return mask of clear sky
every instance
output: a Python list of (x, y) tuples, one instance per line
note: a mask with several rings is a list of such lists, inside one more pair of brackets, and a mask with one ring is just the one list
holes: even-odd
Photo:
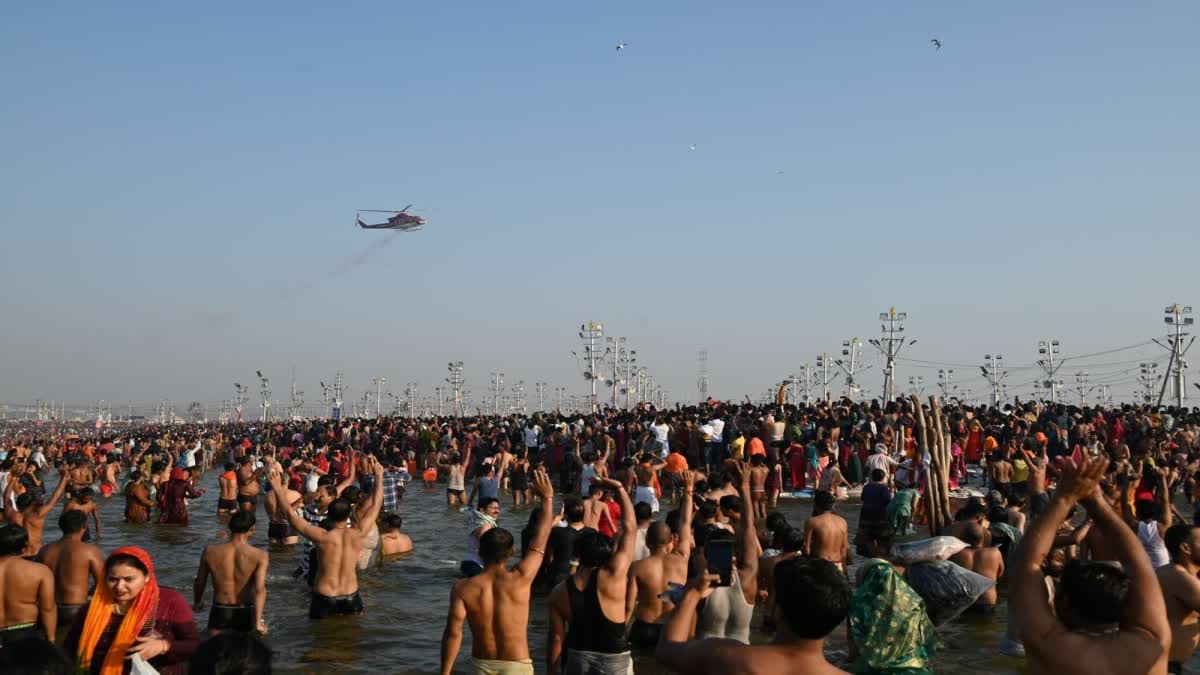
[[(440, 384), (448, 360), (464, 360), (469, 389), (481, 397), (489, 371), (584, 390), (571, 354), (580, 322), (597, 319), (638, 349), (639, 360), (679, 398), (695, 398), (696, 350), (708, 348), (713, 395), (753, 396), (847, 338), (878, 336), (877, 314), (893, 305), (909, 313), (912, 359), (970, 365), (999, 350), (1013, 366), (1033, 363), (1038, 338), (1061, 338), (1065, 356), (1141, 343), (1162, 332), (1162, 306), (1200, 301), (1195, 269), (1200, 205), (1200, 4), (1193, 2), (690, 2), (411, 2), (5, 3), (0, 10), (0, 219), (2, 225), (0, 399), (220, 400), (261, 367), (283, 393), (292, 366), (313, 401), (319, 380), (342, 368), (356, 397), (378, 373), (398, 392), (406, 381)], [(354, 229), (355, 209), (398, 209), (411, 201), (431, 223), (424, 231), (398, 236)], [(1129, 392), (1129, 363), (1162, 351), (1153, 345), (1080, 361)], [(921, 373), (931, 385), (937, 365), (903, 363), (899, 382)], [(880, 367), (871, 356), (866, 388), (878, 395)]]

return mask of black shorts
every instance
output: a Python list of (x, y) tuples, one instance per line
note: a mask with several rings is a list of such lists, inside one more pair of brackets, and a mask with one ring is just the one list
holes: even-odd
[(255, 630), (254, 607), (250, 605), (226, 605), (214, 603), (210, 611), (207, 627), (209, 631), (219, 630), (224, 631), (251, 632)]
[(69, 627), (79, 613), (86, 605), (83, 604), (77, 605), (57, 604), (57, 628)]
[(249, 504), (252, 506), (256, 507), (258, 502), (258, 495), (241, 495), (239, 494), (236, 500), (238, 504)]
[(631, 646), (636, 649), (652, 649), (656, 647), (659, 641), (663, 628), (663, 624), (654, 624), (642, 622), (641, 620), (634, 620), (629, 631), (628, 639)]
[(452, 494), (461, 497), (464, 493), (464, 489), (459, 489), (447, 488), (446, 492), (447, 492), (448, 496)]
[(311, 619), (321, 619), (333, 616), (359, 614), (363, 612), (363, 603), (358, 592), (349, 595), (330, 597), (313, 592), (311, 599), (309, 615)]
[(218, 499), (218, 511), (225, 510), (236, 511), (238, 508), (238, 500)]
[(0, 629), (0, 649), (10, 646), (25, 640), (41, 640), (45, 638), (40, 623), (32, 625)]
[(268, 526), (268, 535), (269, 539), (284, 539), (298, 536), (298, 534), (291, 526), (289, 522), (270, 522)]
[(1171, 675), (1182, 675), (1183, 671), (1183, 665), (1181, 662), (1173, 661), (1169, 661), (1167, 671)]

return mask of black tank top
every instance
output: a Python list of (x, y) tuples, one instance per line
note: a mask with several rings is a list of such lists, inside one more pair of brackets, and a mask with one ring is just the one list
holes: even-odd
[(592, 570), (585, 590), (579, 592), (573, 579), (568, 579), (566, 583), (571, 611), (571, 616), (566, 637), (566, 648), (570, 650), (612, 654), (618, 654), (629, 650), (625, 622), (611, 622), (603, 613), (598, 594), (598, 570)]

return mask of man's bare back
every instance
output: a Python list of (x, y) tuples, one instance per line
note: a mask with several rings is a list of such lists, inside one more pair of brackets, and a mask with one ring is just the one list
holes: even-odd
[(19, 626), (40, 624), (46, 636), (53, 636), (56, 630), (57, 609), (54, 597), (54, 580), (50, 569), (44, 565), (27, 561), (15, 554), (0, 558), (0, 630), (9, 630)]
[(68, 536), (43, 548), (40, 557), (43, 563), (52, 571), (54, 578), (55, 599), (58, 605), (82, 605), (87, 602), (90, 589), (101, 583), (104, 578), (104, 556), (98, 547)]
[(806, 523), (806, 552), (809, 557), (822, 558), (831, 562), (844, 569), (849, 557), (848, 527), (845, 519), (833, 512), (827, 512), (811, 517)]
[[(998, 548), (986, 547), (971, 547), (958, 552), (951, 557), (950, 561), (990, 579), (996, 581), (1003, 575), (1004, 569), (1003, 557)], [(975, 605), (982, 606), (995, 606), (998, 600), (998, 594), (994, 584), (976, 600)]]
[(1200, 581), (1176, 562), (1156, 569), (1156, 574), (1164, 596), (1168, 621), (1171, 628), (1171, 644), (1169, 652), (1169, 662), (1184, 663), (1190, 659), (1200, 639), (1200, 621), (1197, 613), (1200, 608)]

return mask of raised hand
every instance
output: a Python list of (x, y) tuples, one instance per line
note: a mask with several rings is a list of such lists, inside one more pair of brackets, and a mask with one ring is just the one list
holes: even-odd
[(550, 479), (544, 470), (538, 470), (533, 472), (533, 492), (544, 500), (548, 500), (553, 498), (554, 491)]
[(1076, 466), (1070, 461), (1065, 462), (1055, 495), (1073, 501), (1077, 501), (1093, 497), (1099, 493), (1099, 485), (1104, 476), (1108, 461), (1105, 457), (1094, 459), (1084, 458), (1080, 465)]

